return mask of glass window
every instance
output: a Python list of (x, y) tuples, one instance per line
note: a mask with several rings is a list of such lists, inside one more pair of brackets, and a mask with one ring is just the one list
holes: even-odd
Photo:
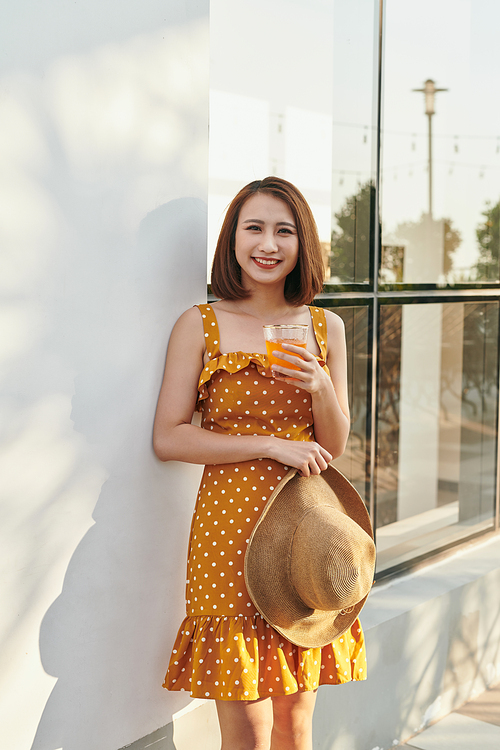
[(457, 3), (452, 0), (387, 0), (385, 25), (381, 194), (382, 244), (380, 280), (384, 283), (418, 283), (449, 284), (499, 281), (500, 226), (500, 97), (498, 93), (500, 66), (497, 35), (500, 24), (500, 4), (484, 0)]
[[(385, 575), (495, 526), (498, 393), (498, 299), (474, 300), (483, 285), (500, 284), (500, 108), (497, 30), (500, 26), (500, 4), (485, 0), (421, 0), (420, 4), (398, 0), (254, 0), (250, 14), (244, 0), (211, 0), (210, 137), (209, 148), (208, 267), (226, 206), (242, 185), (272, 173), (296, 183), (311, 205), (319, 230), (325, 268), (325, 291), (316, 301), (343, 317), (347, 334), (349, 391), (352, 427), (346, 451), (335, 463), (373, 508), (378, 548), (378, 575)], [(380, 175), (377, 171), (379, 70), (382, 75)], [(378, 62), (379, 11), (384, 7), (383, 64)], [(372, 393), (371, 352), (377, 344), (377, 391)], [(379, 285), (374, 285), (375, 249), (380, 246)], [(393, 287), (407, 285), (396, 300)], [(380, 227), (375, 222), (377, 203), (380, 208)], [(373, 311), (380, 311), (374, 331)], [(477, 287), (463, 292), (456, 285)], [(445, 299), (437, 288), (447, 287)]]
[(494, 517), (496, 470), (496, 427), (498, 408), (498, 323), (499, 303), (495, 301), (386, 305), (380, 307), (380, 345), (378, 382), (378, 414), (376, 504), (376, 525), (379, 571), (396, 566), (472, 535), (493, 525)]
[(333, 60), (334, 0), (254, 0), (251, 5), (243, 0), (211, 0), (210, 132), (209, 155), (209, 244), (208, 263), (210, 267), (225, 208), (239, 189), (249, 182), (273, 174), (291, 181), (303, 192), (314, 213), (324, 251), (325, 269), (328, 274), (331, 235), (332, 177)]
[(329, 281), (343, 284), (368, 283), (370, 273), (370, 252), (375, 204), (375, 170), (376, 134), (374, 110), (375, 74), (377, 67), (374, 53), (376, 48), (375, 11), (378, 4), (370, 0), (337, 0), (334, 4), (333, 62), (333, 82), (332, 227)]
[(372, 118), (374, 90), (374, 37), (376, 0), (255, 0), (249, 13), (248, 3), (241, 0), (211, 0), (211, 29), (208, 260), (209, 269), (225, 208), (238, 190), (246, 183), (273, 174), (292, 181), (303, 192), (314, 213), (324, 253), (326, 282), (368, 282), (370, 264), (371, 216), (374, 206), (374, 158), (376, 141)]
[(370, 343), (369, 336), (371, 312), (366, 305), (329, 308), (343, 319), (345, 325), (348, 359), (348, 376), (349, 404), (351, 420), (351, 429), (346, 449), (343, 455), (335, 461), (335, 465), (354, 485), (367, 502), (368, 494), (367, 474), (366, 470), (368, 457), (367, 448), (367, 426), (369, 410), (369, 393), (368, 384), (370, 380)]

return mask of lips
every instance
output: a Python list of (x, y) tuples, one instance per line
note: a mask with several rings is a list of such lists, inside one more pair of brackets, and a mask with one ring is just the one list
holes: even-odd
[(263, 258), (253, 257), (252, 259), (258, 267), (267, 268), (272, 268), (277, 266), (281, 261), (277, 259), (267, 259)]

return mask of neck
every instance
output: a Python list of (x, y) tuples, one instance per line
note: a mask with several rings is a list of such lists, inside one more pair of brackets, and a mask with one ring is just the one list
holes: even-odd
[(260, 290), (253, 290), (250, 297), (235, 303), (239, 311), (268, 323), (279, 322), (285, 322), (286, 317), (294, 310), (296, 313), (297, 308), (289, 303), (288, 303), (283, 294), (276, 294), (276, 290), (258, 289)]

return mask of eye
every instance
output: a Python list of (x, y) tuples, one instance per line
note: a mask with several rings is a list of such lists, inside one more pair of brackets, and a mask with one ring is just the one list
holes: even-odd
[(282, 227), (279, 229), (279, 233), (293, 234), (293, 231), (290, 229), (286, 227)]
[(260, 231), (261, 229), (262, 228), (258, 225), (249, 225), (244, 228), (247, 230), (256, 230)]

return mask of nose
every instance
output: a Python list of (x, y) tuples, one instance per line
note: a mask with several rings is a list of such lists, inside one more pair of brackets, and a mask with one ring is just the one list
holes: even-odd
[(270, 231), (268, 232), (264, 232), (261, 236), (261, 240), (259, 244), (259, 249), (266, 253), (274, 253), (278, 251), (278, 248), (274, 232)]

